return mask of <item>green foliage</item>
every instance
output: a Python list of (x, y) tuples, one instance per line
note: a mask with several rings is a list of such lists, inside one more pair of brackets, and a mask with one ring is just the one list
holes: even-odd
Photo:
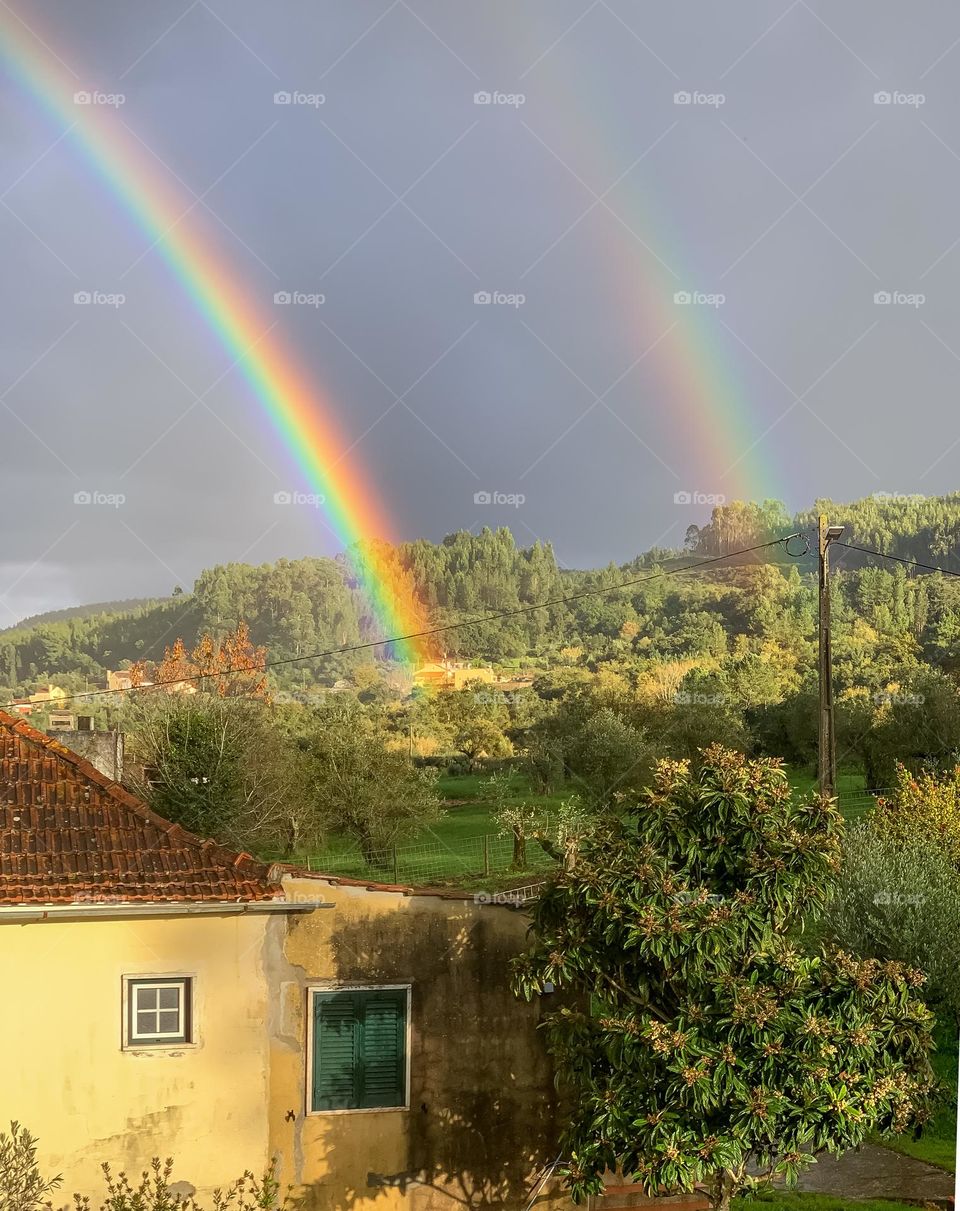
[(925, 838), (939, 849), (955, 870), (960, 871), (960, 765), (955, 765), (943, 774), (927, 769), (912, 773), (901, 764), (897, 764), (894, 786), (890, 794), (877, 800), (876, 828), (895, 844), (908, 845), (918, 837)]
[(299, 791), (313, 815), (322, 820), (327, 829), (356, 840), (365, 858), (372, 864), (385, 862), (385, 849), (425, 829), (440, 818), (442, 810), (434, 771), (415, 768), (405, 753), (390, 746), (388, 737), (363, 713), (348, 708), (311, 711), (295, 722), (297, 747), (301, 757), (302, 781)]
[(907, 835), (886, 829), (878, 818), (855, 825), (845, 836), (843, 860), (835, 895), (823, 927), (839, 945), (859, 957), (902, 962), (921, 969), (926, 975), (925, 996), (932, 1006), (943, 1011), (960, 1027), (960, 873), (929, 833), (919, 830)]
[(726, 1208), (735, 1191), (777, 1173), (792, 1179), (817, 1152), (853, 1148), (872, 1131), (897, 1131), (929, 1117), (931, 1017), (917, 993), (923, 977), (899, 964), (857, 960), (838, 950), (803, 953), (794, 939), (805, 918), (823, 908), (839, 863), (839, 816), (827, 801), (795, 802), (779, 762), (753, 761), (718, 747), (706, 751), (696, 776), (688, 763), (661, 762), (653, 786), (616, 836), (602, 833), (586, 842), (574, 867), (558, 873), (534, 908), (531, 949), (516, 964), (517, 991), (532, 998), (549, 980), (573, 1000), (545, 1019), (549, 1046), (572, 1108), (563, 1144), (570, 1163), (567, 1178), (575, 1198), (602, 1191), (603, 1173), (618, 1166), (651, 1191), (706, 1186), (714, 1206)]
[(306, 838), (317, 844), (323, 832), (317, 817), (307, 812), (302, 793), (303, 771), (297, 750), (278, 732), (271, 709), (259, 700), (223, 698), (215, 694), (175, 695), (158, 692), (134, 696), (128, 718), (127, 780), (133, 792), (144, 798), (157, 813), (191, 831), (241, 849), (256, 847), (292, 849)]
[(9, 1134), (0, 1131), (0, 1211), (38, 1211), (47, 1204), (49, 1197), (63, 1183), (60, 1175), (47, 1179), (41, 1174), (37, 1159), (37, 1140), (16, 1121), (11, 1121)]

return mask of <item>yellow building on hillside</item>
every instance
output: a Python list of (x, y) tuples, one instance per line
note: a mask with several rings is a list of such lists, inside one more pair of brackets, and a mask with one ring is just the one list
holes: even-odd
[(9, 989), (0, 1008), (0, 1121), (18, 1120), (39, 1138), (39, 1159), (46, 1174), (64, 1173), (64, 1189), (102, 1198), (101, 1161), (136, 1177), (154, 1156), (175, 1158), (175, 1178), (204, 1199), (248, 1169), (260, 1173), (275, 1157), (281, 1184), (294, 1184), (310, 1210), (371, 1207), (433, 1211), (469, 1205), (523, 1208), (535, 1173), (556, 1154), (552, 1078), (537, 1025), (542, 1007), (519, 1003), (509, 991), (508, 960), (523, 945), (525, 918), (508, 907), (476, 903), (465, 895), (414, 894), (410, 889), (339, 880), (257, 862), (173, 826), (55, 740), (0, 711), (0, 957)]

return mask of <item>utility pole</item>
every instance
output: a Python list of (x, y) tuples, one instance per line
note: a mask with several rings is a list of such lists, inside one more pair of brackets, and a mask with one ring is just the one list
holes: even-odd
[(818, 784), (822, 794), (832, 796), (836, 793), (836, 748), (831, 644), (829, 564), (828, 550), (830, 543), (840, 538), (844, 530), (843, 526), (829, 526), (826, 515), (820, 514), (818, 520), (819, 585), (819, 705), (818, 754)]

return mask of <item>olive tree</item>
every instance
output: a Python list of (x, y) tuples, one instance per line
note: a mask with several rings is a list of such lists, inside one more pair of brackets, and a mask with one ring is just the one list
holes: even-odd
[(573, 867), (558, 871), (533, 910), (531, 946), (515, 965), (516, 991), (530, 998), (552, 983), (570, 1000), (545, 1018), (548, 1045), (571, 1108), (563, 1136), (567, 1181), (576, 1200), (602, 1191), (605, 1171), (619, 1168), (649, 1191), (703, 1189), (725, 1211), (737, 1190), (779, 1174), (790, 1180), (819, 1153), (855, 1147), (871, 1132), (898, 1132), (930, 1116), (932, 1017), (918, 995), (923, 976), (899, 963), (855, 959), (840, 950), (801, 950), (797, 936), (806, 916), (823, 906), (839, 863), (840, 818), (829, 800), (794, 801), (779, 761), (751, 760), (716, 746), (705, 751), (696, 776), (687, 762), (660, 762), (651, 788), (618, 829), (587, 838)]

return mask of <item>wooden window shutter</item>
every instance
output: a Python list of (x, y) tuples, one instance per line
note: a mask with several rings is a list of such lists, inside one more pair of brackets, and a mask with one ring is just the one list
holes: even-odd
[(407, 995), (405, 990), (361, 990), (314, 994), (314, 1033), (312, 1109), (316, 1111), (400, 1107), (406, 1102), (406, 1039)]

